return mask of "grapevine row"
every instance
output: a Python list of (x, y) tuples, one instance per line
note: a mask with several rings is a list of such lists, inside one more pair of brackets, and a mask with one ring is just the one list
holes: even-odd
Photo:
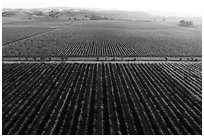
[(40, 64), (36, 63), (30, 64), (19, 63), (13, 64), (3, 64), (2, 68), (3, 72), (3, 76), (2, 91), (3, 95), (2, 102), (2, 128), (3, 134), (46, 134), (82, 134), (141, 134), (202, 134), (202, 112), (201, 63), (148, 63), (130, 63), (126, 64), (120, 63), (97, 63), (99, 64), (78, 63)]

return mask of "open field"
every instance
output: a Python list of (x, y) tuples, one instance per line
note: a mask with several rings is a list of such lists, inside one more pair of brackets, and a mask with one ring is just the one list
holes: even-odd
[(67, 25), (72, 23), (74, 21), (64, 21), (58, 22), (52, 21), (18, 21), (20, 22), (15, 22), (3, 23), (2, 26), (2, 46), (8, 45), (8, 44), (27, 39), (31, 37), (33, 37), (37, 35), (43, 34), (48, 32), (59, 28), (63, 26), (63, 25)]
[(2, 46), (6, 45), (7, 44), (15, 42), (26, 38), (31, 37), (35, 35), (39, 35), (39, 34), (53, 30), (54, 29), (46, 28), (22, 28), (16, 27), (18, 28), (3, 28), (2, 31), (3, 36), (2, 38), (3, 42), (2, 40)]
[(74, 21), (62, 20), (38, 20), (40, 19), (36, 20), (32, 20), (24, 21), (26, 20), (16, 21), (4, 22), (4, 18), (1, 20), (3, 20), (2, 25), (3, 29), (4, 27), (7, 28), (17, 28), (15, 27), (22, 28), (58, 28), (64, 25), (66, 25)]
[[(35, 36), (24, 39), (5, 45), (2, 49), (3, 56), (49, 56), (53, 57), (57, 56), (66, 57), (94, 57), (98, 56), (101, 57), (105, 56), (116, 57), (123, 57), (127, 56), (138, 57), (155, 57), (194, 56), (201, 56), (202, 35), (202, 31), (198, 29), (190, 28), (183, 28), (171, 25), (167, 25), (154, 22), (114, 21), (76, 21), (70, 24), (69, 23), (61, 25), (59, 29), (40, 35)], [(8, 25), (5, 29), (5, 35), (3, 32), (3, 41), (5, 41), (5, 36), (7, 32)], [(16, 26), (15, 28), (9, 27), (10, 30), (14, 29), (15, 30), (18, 24), (13, 24)], [(47, 26), (48, 27), (53, 24), (52, 23), (48, 23)]]
[(202, 134), (202, 110), (201, 63), (186, 63), (181, 63), (101, 63), (97, 64), (81, 63), (54, 63), (43, 64), (15, 63), (11, 64), (3, 63), (2, 84), (3, 89), (2, 108), (3, 123), (2, 128), (3, 134)]

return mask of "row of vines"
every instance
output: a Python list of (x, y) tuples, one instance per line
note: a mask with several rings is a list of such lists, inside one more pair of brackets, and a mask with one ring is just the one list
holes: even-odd
[(88, 28), (86, 29), (82, 27), (81, 29), (74, 28), (70, 29), (66, 28), (60, 29), (44, 34), (17, 41), (13, 43), (8, 44), (2, 48), (2, 52), (3, 56), (49, 56), (56, 57), (54, 56), (69, 57), (88, 57), (103, 56), (122, 57), (126, 56), (139, 57), (156, 57), (189, 56), (201, 56), (201, 49), (202, 45), (200, 37), (198, 34), (186, 36), (182, 33), (177, 38), (178, 33), (172, 34), (167, 34), (171, 30), (163, 30), (157, 29), (151, 30), (145, 29), (113, 28), (94, 29)]
[(80, 63), (39, 64), (35, 63), (28, 64), (24, 63), (3, 64), (2, 70), (2, 130), (3, 134), (39, 134), (37, 135), (47, 134), (138, 134), (202, 134), (202, 88), (201, 63), (162, 63), (153, 63), (100, 63), (96, 64)]

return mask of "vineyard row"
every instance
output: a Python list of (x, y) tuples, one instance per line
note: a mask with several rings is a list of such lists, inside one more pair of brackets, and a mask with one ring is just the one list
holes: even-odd
[(2, 130), (3, 134), (83, 134), (175, 134), (202, 134), (202, 86), (201, 63), (193, 63), (147, 63), (113, 64), (105, 63), (94, 64), (72, 63), (46, 64), (3, 64), (2, 69)]

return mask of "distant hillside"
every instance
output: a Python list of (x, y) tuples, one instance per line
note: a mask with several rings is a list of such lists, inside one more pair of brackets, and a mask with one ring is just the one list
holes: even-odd
[(4, 10), (2, 13), (2, 17), (6, 17), (11, 18), (18, 20), (28, 20), (32, 18), (32, 14), (29, 12), (25, 10), (19, 9), (12, 9), (10, 10), (9, 8), (8, 10)]
[(48, 14), (44, 12), (39, 9), (30, 9), (26, 10), (29, 11), (32, 15), (39, 16), (47, 16)]
[(38, 19), (45, 18), (52, 18), (67, 19), (71, 18), (84, 19), (89, 19), (93, 16), (104, 17), (108, 19), (151, 19), (153, 18), (148, 14), (144, 12), (136, 12), (120, 11), (116, 11), (90, 10), (77, 9), (55, 8), (39, 8), (37, 9), (3, 9), (2, 16), (6, 18), (6, 17), (11, 18), (18, 20), (30, 20), (40, 18)]
[(134, 11), (129, 11), (109, 10), (103, 10), (76, 8), (68, 8), (62, 7), (56, 8), (49, 7), (51, 8), (46, 8), (26, 9), (3, 9), (2, 14), (3, 20), (7, 20), (2, 22), (7, 22), (15, 20), (17, 21), (20, 20), (56, 20), (60, 19), (64, 20), (71, 19), (113, 19), (134, 20), (140, 20), (159, 21), (163, 21), (164, 17), (166, 22), (174, 22), (174, 24), (178, 23), (181, 20), (191, 20), (196, 24), (201, 25), (202, 23), (202, 18), (196, 17), (186, 18), (188, 17), (166, 17), (151, 15), (152, 14), (148, 12)]

